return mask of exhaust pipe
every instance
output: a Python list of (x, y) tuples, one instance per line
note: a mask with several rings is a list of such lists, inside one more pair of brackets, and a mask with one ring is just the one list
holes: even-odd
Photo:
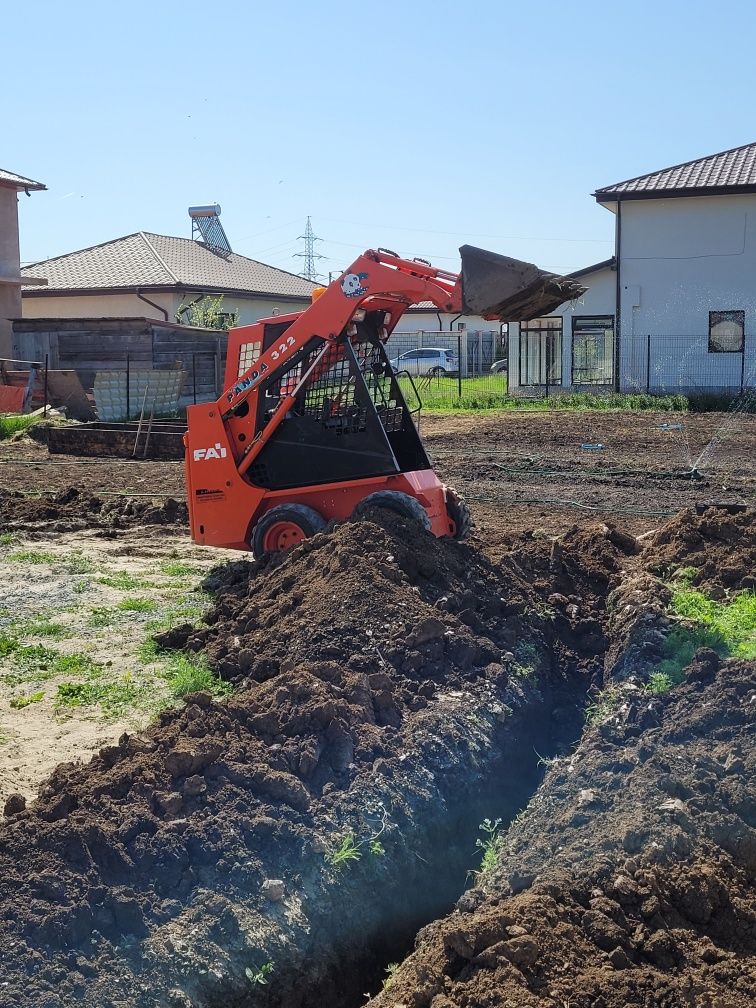
[(528, 321), (548, 314), (565, 302), (581, 296), (587, 289), (574, 280), (544, 271), (532, 264), (468, 245), (460, 247), (463, 309), (467, 313), (505, 322)]

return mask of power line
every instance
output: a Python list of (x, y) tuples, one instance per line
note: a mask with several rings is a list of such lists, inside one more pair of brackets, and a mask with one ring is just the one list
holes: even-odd
[(308, 216), (306, 224), (305, 233), (300, 236), (298, 240), (304, 240), (305, 244), (304, 252), (296, 253), (294, 257), (304, 258), (304, 269), (300, 275), (313, 282), (319, 279), (321, 275), (316, 271), (316, 260), (326, 258), (315, 252), (315, 242), (323, 240), (314, 235), (312, 228), (310, 215)]

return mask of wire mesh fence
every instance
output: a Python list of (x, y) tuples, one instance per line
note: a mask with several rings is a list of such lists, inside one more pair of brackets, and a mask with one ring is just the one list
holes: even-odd
[(617, 392), (627, 395), (680, 397), (679, 404), (684, 405), (684, 398), (724, 402), (756, 388), (756, 337), (745, 335), (736, 343), (728, 343), (725, 349), (706, 335), (671, 335), (651, 334), (623, 336), (617, 344), (612, 326), (601, 321), (570, 334), (563, 334), (560, 319), (542, 319), (520, 325), (510, 336), (496, 331), (432, 331), (393, 333), (386, 348), (395, 370), (413, 377), (425, 407), (494, 407), (498, 405), (530, 405), (534, 399), (589, 393), (599, 405)]

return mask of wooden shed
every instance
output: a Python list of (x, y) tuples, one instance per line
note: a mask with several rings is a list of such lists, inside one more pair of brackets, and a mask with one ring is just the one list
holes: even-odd
[(14, 320), (13, 325), (13, 352), (19, 359), (46, 362), (51, 370), (75, 370), (85, 390), (91, 393), (97, 371), (134, 370), (168, 370), (180, 366), (187, 375), (180, 399), (180, 406), (216, 399), (222, 390), (227, 340), (227, 332), (192, 327), (140, 317), (134, 318), (44, 318)]

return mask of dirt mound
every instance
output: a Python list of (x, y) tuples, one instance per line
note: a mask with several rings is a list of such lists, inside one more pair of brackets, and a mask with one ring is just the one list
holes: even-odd
[(353, 670), (388, 672), (395, 683), (411, 682), (414, 695), (418, 680), (425, 681), (421, 695), (434, 693), (433, 681), (441, 677), (446, 684), (463, 682), (470, 670), (491, 665), (506, 671), (546, 668), (556, 651), (560, 660), (594, 659), (605, 644), (601, 622), (605, 597), (613, 578), (617, 576), (626, 543), (605, 526), (585, 530), (575, 527), (557, 543), (527, 536), (496, 564), (466, 544), (431, 537), (410, 521), (384, 511), (374, 511), (370, 521), (344, 524), (307, 540), (286, 556), (259, 563), (236, 562), (205, 583), (219, 594), (216, 608), (206, 617), (207, 627), (183, 626), (157, 638), (161, 645), (205, 652), (213, 668), (223, 677), (242, 682), (264, 681), (305, 661), (346, 661)]
[(752, 898), (756, 871), (756, 760), (752, 733), (756, 710), (756, 663), (732, 662), (720, 666), (712, 652), (703, 652), (689, 669), (687, 681), (663, 698), (626, 693), (607, 722), (589, 729), (573, 756), (555, 762), (529, 807), (502, 840), (497, 867), (459, 901), (456, 913), (424, 930), (421, 943), (374, 1005), (446, 1008), (474, 1004), (530, 1007), (568, 1004), (577, 1008), (623, 1008), (627, 1005), (720, 1005), (726, 1008), (756, 1003), (756, 912)]
[(0, 531), (19, 531), (52, 530), (58, 532), (77, 531), (88, 527), (119, 528), (136, 525), (186, 525), (188, 521), (187, 503), (170, 498), (157, 500), (122, 497), (109, 497), (104, 500), (79, 490), (75, 487), (70, 487), (53, 495), (30, 496), (14, 491), (0, 490)]
[(726, 592), (756, 588), (756, 509), (732, 513), (724, 508), (708, 508), (700, 514), (693, 510), (685, 510), (667, 523), (645, 542), (643, 562), (648, 569), (663, 577), (673, 576), (675, 572), (683, 568), (690, 577), (691, 583), (714, 598), (722, 598)]
[[(227, 703), (215, 704), (204, 693), (189, 698), (185, 709), (164, 713), (154, 728), (102, 751), (89, 765), (59, 766), (28, 811), (13, 803), (0, 843), (0, 929), (13, 953), (4, 959), (6, 990), (16, 991), (27, 965), (47, 959), (36, 978), (38, 1003), (101, 1005), (118, 989), (128, 1004), (153, 1005), (173, 987), (190, 992), (193, 1004), (227, 1003), (228, 989), (249, 987), (245, 967), (281, 943), (281, 923), (265, 884), (279, 879), (292, 900), (310, 899), (288, 924), (288, 942), (309, 949), (309, 961), (337, 961), (341, 942), (343, 963), (355, 958), (355, 929), (361, 926), (368, 946), (413, 886), (435, 916), (444, 911), (462, 888), (476, 825), (491, 807), (518, 806), (538, 781), (538, 755), (569, 745), (578, 732), (584, 681), (599, 673), (602, 639), (591, 641), (598, 596), (583, 597), (560, 566), (559, 582), (574, 600), (572, 613), (544, 604), (551, 544), (529, 545), (525, 564), (491, 563), (464, 544), (436, 540), (396, 516), (376, 512), (372, 521), (345, 524), (268, 563), (237, 562), (226, 577), (208, 627), (186, 628), (171, 639), (204, 648), (218, 672), (248, 687)], [(382, 887), (370, 908), (356, 894), (345, 908), (341, 876), (324, 857), (353, 835), (365, 865), (353, 873), (359, 891)], [(294, 1004), (291, 974), (278, 980), (275, 1003)], [(426, 871), (433, 862), (437, 894), (429, 896)], [(329, 989), (334, 997), (345, 989), (337, 969)], [(601, 536), (609, 569), (616, 549)], [(251, 929), (259, 936), (250, 949), (242, 938)], [(575, 580), (583, 548), (575, 543)], [(507, 796), (492, 797), (490, 790), (503, 787)], [(361, 976), (349, 980), (361, 994)], [(459, 823), (448, 837), (449, 817)]]
[[(12, 801), (0, 841), (0, 989), (10, 1002), (57, 1008), (74, 1003), (93, 1008), (120, 1002), (137, 1007), (356, 1004), (366, 988), (363, 972), (402, 956), (420, 924), (448, 912), (472, 867), (478, 823), (487, 816), (510, 819), (536, 788), (545, 763), (552, 762), (544, 789), (511, 833), (496, 876), (461, 899), (465, 916), (496, 914), (514, 891), (525, 901), (543, 892), (570, 913), (630, 857), (640, 872), (670, 866), (707, 850), (732, 859), (737, 880), (754, 852), (747, 782), (753, 769), (747, 731), (752, 714), (753, 670), (741, 662), (722, 672), (713, 653), (702, 653), (684, 685), (665, 698), (651, 698), (623, 668), (623, 646), (612, 649), (613, 634), (641, 648), (640, 621), (617, 627), (606, 601), (621, 592), (626, 568), (635, 564), (636, 540), (607, 525), (575, 529), (556, 541), (533, 535), (505, 546), (495, 562), (466, 544), (434, 539), (397, 516), (376, 510), (366, 522), (342, 524), (265, 563), (240, 561), (213, 575), (218, 601), (205, 626), (185, 626), (162, 637), (164, 644), (204, 651), (215, 671), (241, 688), (227, 703), (196, 693), (181, 710), (163, 713), (154, 727), (102, 751), (88, 766), (60, 765), (29, 810)], [(448, 953), (443, 922), (426, 928), (418, 953), (423, 971), (396, 977), (408, 1005), (455, 1002), (472, 963), (460, 941), (446, 975), (434, 973)], [(617, 686), (616, 705), (568, 758), (581, 729), (586, 690), (607, 678)], [(547, 867), (569, 872), (559, 896), (539, 887), (557, 885)], [(493, 943), (534, 935), (530, 927)], [(628, 941), (627, 958), (646, 953)]]

